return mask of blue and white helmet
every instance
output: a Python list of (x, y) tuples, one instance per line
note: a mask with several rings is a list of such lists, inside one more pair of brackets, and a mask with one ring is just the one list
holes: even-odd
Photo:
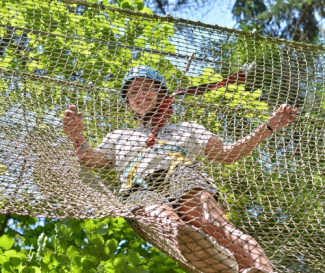
[(166, 90), (166, 93), (168, 93), (168, 89), (165, 81), (161, 74), (152, 68), (144, 65), (140, 65), (129, 69), (129, 70), (124, 77), (122, 84), (121, 92), (121, 96), (124, 102), (126, 102), (126, 96), (128, 87), (131, 81), (137, 78), (146, 78), (151, 79), (160, 84), (162, 90)]

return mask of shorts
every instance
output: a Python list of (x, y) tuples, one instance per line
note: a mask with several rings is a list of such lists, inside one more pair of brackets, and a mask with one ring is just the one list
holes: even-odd
[(203, 170), (202, 163), (195, 163), (191, 165), (178, 165), (173, 172), (168, 180), (166, 178), (168, 170), (158, 170), (150, 175), (145, 179), (147, 188), (141, 188), (139, 184), (134, 184), (130, 190), (126, 191), (120, 192), (119, 197), (121, 198), (121, 202), (128, 207), (131, 211), (141, 207), (156, 204), (167, 204), (171, 206), (175, 209), (179, 207), (181, 197), (185, 195), (188, 192), (195, 188), (199, 188), (212, 194), (218, 202), (219, 190), (212, 180)]

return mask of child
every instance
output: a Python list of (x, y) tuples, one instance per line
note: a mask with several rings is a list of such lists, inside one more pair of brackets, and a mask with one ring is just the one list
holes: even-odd
[(291, 106), (281, 105), (267, 121), (250, 134), (231, 145), (224, 145), (221, 138), (206, 130), (202, 125), (191, 122), (182, 122), (178, 124), (170, 124), (165, 120), (161, 127), (162, 115), (156, 115), (162, 104), (169, 100), (169, 95), (167, 86), (162, 76), (150, 67), (139, 66), (133, 68), (126, 74), (121, 91), (121, 95), (127, 106), (133, 113), (139, 124), (139, 128), (116, 130), (107, 134), (102, 143), (95, 149), (88, 145), (83, 136), (84, 128), (81, 113), (74, 114), (76, 107), (72, 105), (67, 110), (63, 119), (64, 129), (68, 137), (72, 141), (80, 159), (87, 167), (96, 168), (115, 167), (120, 174), (121, 185), (119, 195), (123, 203), (129, 207), (135, 215), (149, 218), (159, 222), (162, 228), (175, 237), (175, 245), (186, 259), (198, 270), (202, 272), (221, 272), (229, 266), (233, 268), (233, 272), (253, 273), (262, 272), (273, 272), (269, 262), (264, 252), (255, 240), (242, 232), (229, 222), (218, 202), (218, 189), (212, 180), (203, 171), (202, 165), (194, 160), (196, 155), (205, 156), (209, 159), (231, 164), (248, 154), (275, 131), (284, 127), (293, 122), (297, 110), (292, 110)]

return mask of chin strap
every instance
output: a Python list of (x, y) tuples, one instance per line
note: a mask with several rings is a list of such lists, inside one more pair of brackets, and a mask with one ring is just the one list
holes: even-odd
[(205, 94), (208, 90), (216, 90), (229, 84), (239, 83), (245, 83), (248, 75), (255, 67), (255, 62), (244, 65), (236, 72), (219, 82), (206, 84), (195, 86), (190, 87), (186, 89), (177, 90), (170, 96), (162, 101), (162, 102), (158, 107), (155, 113), (152, 118), (152, 129), (147, 140), (147, 146), (151, 147), (155, 144), (156, 138), (160, 130), (168, 119), (171, 114), (172, 114), (173, 110), (172, 104), (175, 97), (179, 95), (184, 95), (188, 94), (193, 95), (201, 95)]

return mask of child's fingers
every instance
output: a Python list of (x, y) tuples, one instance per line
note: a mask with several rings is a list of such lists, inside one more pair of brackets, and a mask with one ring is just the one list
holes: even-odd
[(78, 112), (76, 116), (76, 118), (78, 121), (79, 123), (82, 119), (82, 112)]
[(67, 117), (71, 117), (72, 119), (75, 115), (74, 111), (70, 110), (66, 110), (64, 113), (64, 115)]
[(298, 111), (298, 109), (293, 110), (293, 107), (290, 105), (285, 104), (284, 111), (285, 113), (291, 115), (295, 115)]
[(291, 111), (291, 115), (292, 121), (293, 121), (298, 111), (298, 109), (294, 109), (296, 110)]
[(280, 105), (280, 106), (276, 112), (281, 113), (286, 112), (287, 109), (289, 105), (285, 104), (284, 104)]
[(63, 118), (62, 121), (64, 128), (69, 127), (71, 124), (72, 119), (70, 118)]
[(285, 109), (286, 112), (289, 113), (291, 112), (292, 108), (292, 106), (288, 105), (287, 105)]
[(67, 109), (74, 111), (76, 108), (76, 106), (74, 105), (69, 105), (69, 108)]

